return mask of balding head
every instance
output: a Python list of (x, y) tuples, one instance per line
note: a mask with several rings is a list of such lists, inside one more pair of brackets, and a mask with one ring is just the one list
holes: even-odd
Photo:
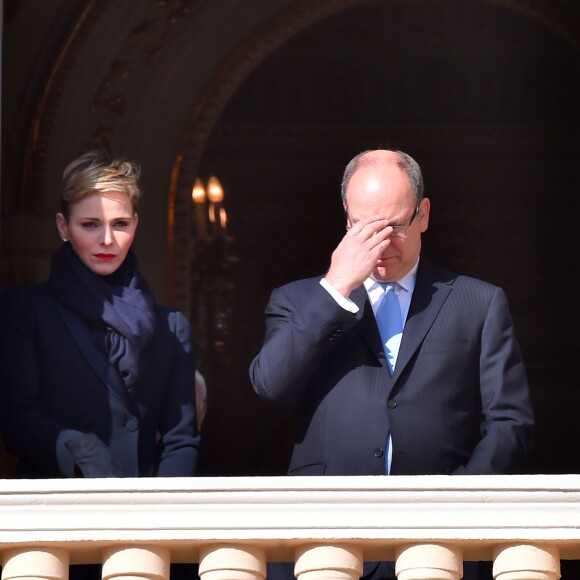
[(381, 149), (364, 151), (353, 158), (346, 167), (342, 180), (341, 193), (343, 204), (346, 208), (346, 197), (348, 186), (353, 175), (358, 170), (365, 167), (380, 167), (384, 166), (395, 165), (405, 173), (410, 183), (416, 205), (420, 203), (423, 198), (424, 192), (424, 184), (421, 170), (417, 162), (409, 155), (399, 150)]

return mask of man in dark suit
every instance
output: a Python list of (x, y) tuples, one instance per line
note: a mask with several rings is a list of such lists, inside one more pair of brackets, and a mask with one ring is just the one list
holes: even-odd
[[(362, 152), (347, 165), (342, 184), (342, 198), (347, 220), (347, 232), (333, 253), (326, 276), (298, 281), (275, 290), (267, 307), (265, 343), (249, 369), (257, 395), (272, 402), (294, 402), (299, 408), (299, 426), (289, 470), (292, 475), (447, 474), (503, 474), (515, 472), (528, 452), (533, 424), (533, 415), (525, 371), (504, 292), (491, 284), (435, 268), (421, 259), (421, 236), (429, 226), (430, 201), (423, 196), (423, 181), (419, 165), (408, 155), (399, 151), (381, 150)], [(379, 332), (381, 305), (389, 291), (395, 294), (400, 328), (386, 337)]]

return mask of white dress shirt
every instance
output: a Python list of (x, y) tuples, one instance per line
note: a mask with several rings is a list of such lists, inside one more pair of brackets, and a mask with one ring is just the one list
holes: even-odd
[[(404, 326), (408, 313), (415, 285), (419, 259), (409, 272), (399, 280), (396, 281), (400, 288), (397, 293), (401, 309), (401, 316)], [(379, 283), (369, 277), (363, 282), (368, 295), (374, 313), (376, 314), (381, 301), (384, 296), (384, 290)], [(330, 294), (342, 308), (353, 313), (357, 313), (359, 308), (350, 298), (346, 298), (327, 282), (325, 278), (321, 278), (320, 283)]]

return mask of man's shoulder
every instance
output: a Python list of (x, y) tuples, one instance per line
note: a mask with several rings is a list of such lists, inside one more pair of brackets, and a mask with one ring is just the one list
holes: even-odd
[(505, 301), (507, 298), (502, 288), (487, 281), (470, 275), (459, 273), (439, 267), (429, 265), (425, 267), (421, 275), (421, 281), (417, 278), (416, 288), (422, 295), (427, 294), (435, 290), (449, 290), (451, 300), (460, 304), (473, 306), (477, 304), (485, 308), (489, 307), (495, 297)]
[(301, 309), (305, 306), (307, 302), (315, 307), (323, 300), (331, 295), (321, 286), (320, 281), (324, 275), (319, 275), (321, 276), (298, 279), (276, 287), (271, 292), (269, 302), (270, 305), (277, 304), (284, 304), (288, 307)]
[(482, 279), (469, 275), (460, 273), (450, 270), (426, 262), (422, 264), (421, 275), (434, 281), (445, 284), (449, 284), (456, 288), (476, 288), (485, 291), (495, 291), (499, 286)]
[(292, 293), (299, 292), (303, 292), (307, 291), (313, 287), (316, 287), (316, 285), (320, 285), (320, 281), (323, 277), (323, 275), (319, 275), (314, 277), (304, 278), (292, 281), (282, 285), (276, 289), (286, 292)]

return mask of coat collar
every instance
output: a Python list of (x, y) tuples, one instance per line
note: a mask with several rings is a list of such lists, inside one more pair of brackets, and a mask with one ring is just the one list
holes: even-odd
[(386, 369), (388, 368), (382, 343), (375, 316), (365, 287), (361, 285), (351, 293), (350, 298), (359, 308), (357, 315), (358, 321), (354, 328), (359, 336)]
[(136, 411), (135, 406), (120, 375), (110, 362), (107, 357), (93, 342), (91, 335), (90, 330), (83, 321), (59, 304), (59, 309), (65, 324), (86, 360), (93, 370), (106, 386), (121, 402), (126, 407), (134, 413)]
[(452, 290), (456, 276), (450, 273), (431, 266), (422, 259), (419, 265), (416, 282), (397, 359), (396, 369), (393, 378), (395, 382), (420, 346)]

